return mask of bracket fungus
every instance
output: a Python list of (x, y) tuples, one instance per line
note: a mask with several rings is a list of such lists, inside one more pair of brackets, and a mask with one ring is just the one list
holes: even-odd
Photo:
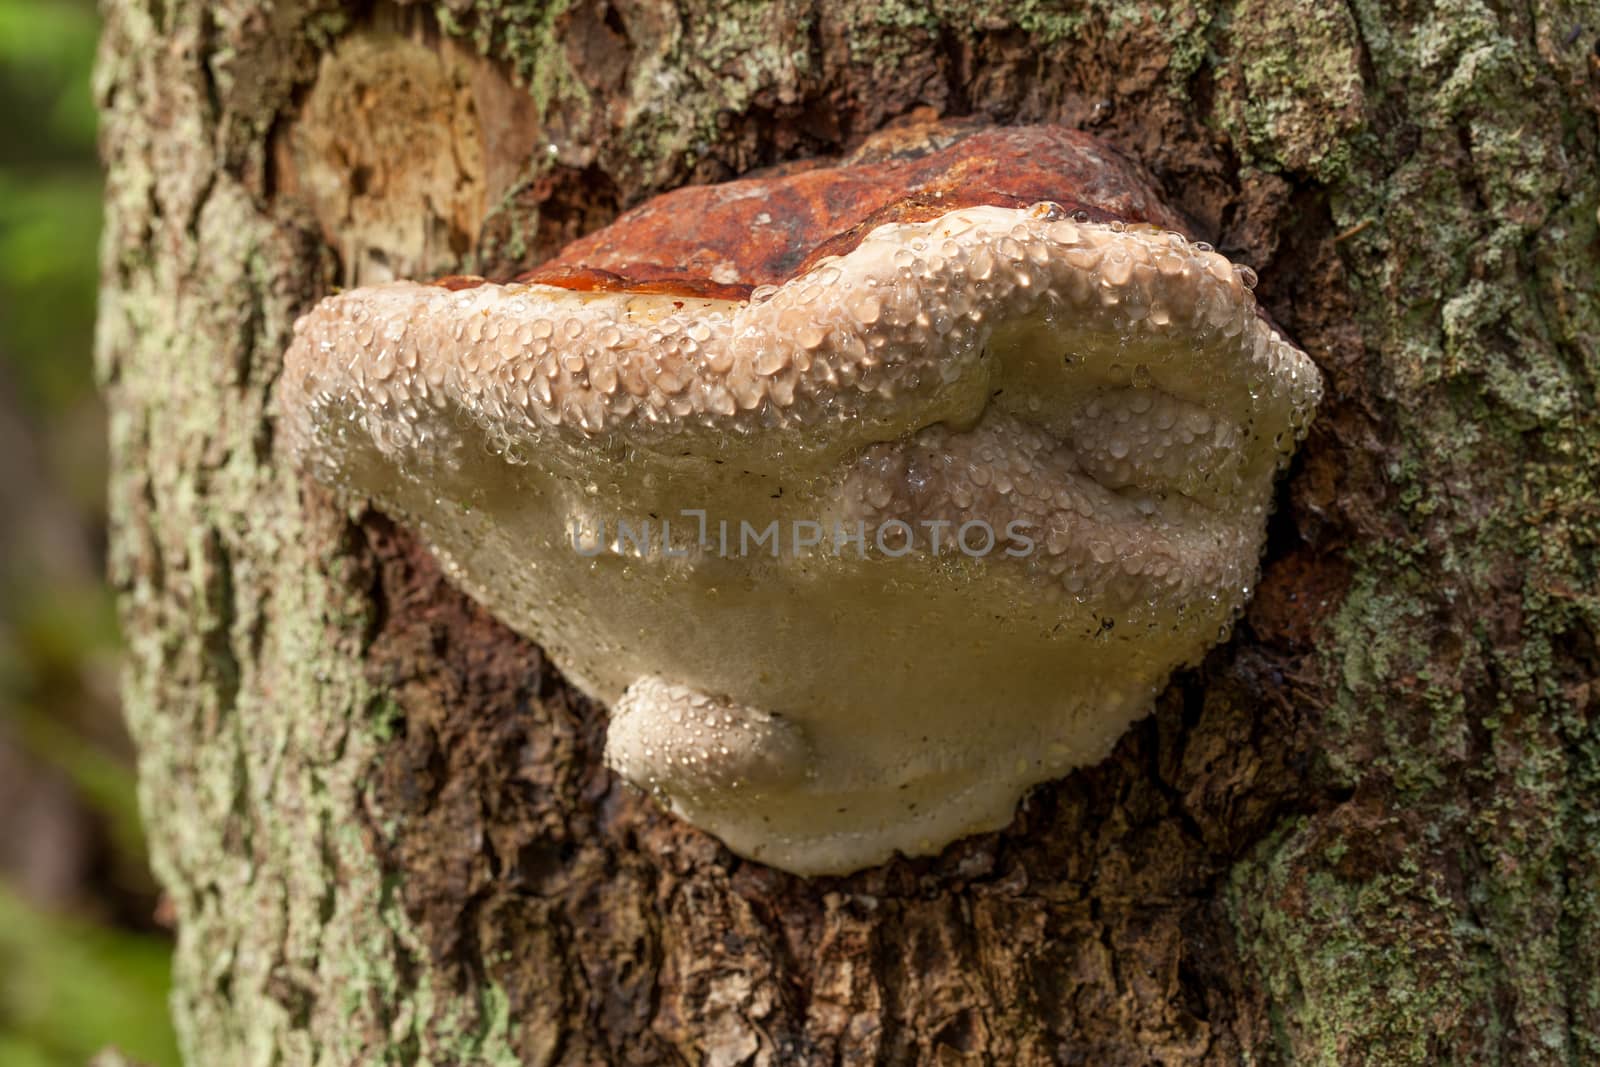
[(1194, 662), (1227, 631), (1255, 580), (1274, 477), (1304, 432), (1322, 388), (1315, 366), (1256, 309), (1251, 271), (1178, 233), (1183, 223), (1131, 164), (1083, 133), (1046, 127), (958, 131), (939, 126), (881, 136), (846, 160), (663, 194), (508, 285), (467, 278), (362, 287), (325, 299), (298, 322), (280, 391), (284, 422), (294, 452), (321, 481), (370, 497), (424, 535), (454, 580), (513, 628), (540, 643), (576, 686), (609, 705), (608, 764), (740, 854), (801, 874), (843, 873), (1006, 824), (1027, 787), (1103, 758), (1179, 666)]

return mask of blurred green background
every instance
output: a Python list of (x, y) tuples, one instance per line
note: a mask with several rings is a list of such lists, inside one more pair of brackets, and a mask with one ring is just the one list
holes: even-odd
[(0, 138), (0, 1064), (4, 1067), (80, 1067), (109, 1044), (150, 1067), (176, 1067), (178, 1058), (166, 1011), (171, 936), (159, 926), (160, 897), (148, 871), (136, 806), (132, 749), (120, 722), (116, 692), (118, 647), (111, 598), (103, 580), (106, 527), (104, 414), (93, 388), (92, 361), (100, 192), (90, 78), (98, 28), (95, 6), (85, 0), (0, 0), (0, 108), (7, 134)]

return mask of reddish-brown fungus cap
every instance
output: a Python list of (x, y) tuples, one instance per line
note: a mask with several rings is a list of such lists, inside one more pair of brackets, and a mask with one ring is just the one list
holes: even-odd
[(782, 284), (822, 257), (849, 253), (869, 231), (885, 223), (927, 221), (957, 208), (985, 205), (1020, 208), (1046, 201), (1095, 221), (1119, 220), (1183, 232), (1184, 220), (1163, 204), (1148, 180), (1122, 154), (1082, 132), (1058, 127), (1021, 127), (954, 132), (939, 123), (892, 130), (833, 166), (674, 190), (631, 210), (603, 230), (579, 240), (519, 280), (583, 289), (590, 272), (605, 271), (631, 290), (634, 282), (682, 286), (685, 293), (711, 296), (700, 285), (757, 287)]

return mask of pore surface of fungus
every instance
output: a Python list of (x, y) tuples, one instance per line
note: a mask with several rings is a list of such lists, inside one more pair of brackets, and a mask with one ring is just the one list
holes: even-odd
[(1102, 758), (1178, 666), (1193, 662), (1229, 628), (1255, 577), (1274, 476), (1304, 431), (1321, 391), (1316, 368), (1257, 311), (1248, 270), (1176, 232), (1182, 224), (1129, 163), (1087, 135), (1049, 127), (957, 133), (937, 128), (882, 137), (845, 161), (662, 195), (509, 285), (462, 278), (361, 288), (326, 299), (298, 323), (280, 393), (290, 444), (320, 479), (374, 499), (424, 534), (455, 580), (512, 627), (538, 641), (578, 687), (610, 705), (607, 762), (741, 854), (802, 874), (841, 873), (1005, 824), (1026, 787)]

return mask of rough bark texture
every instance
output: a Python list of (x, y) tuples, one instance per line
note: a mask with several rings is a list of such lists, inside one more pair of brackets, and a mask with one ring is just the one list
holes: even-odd
[[(1600, 421), (1600, 233), (1600, 3), (1242, 0), (1147, 9), (1113, 2), (588, 0), (339, 9), (306, 0), (131, 0), (109, 6), (99, 83), (110, 175), (99, 364), (113, 412), (115, 559), (128, 645), (127, 711), (142, 752), (144, 813), (179, 928), (175, 1011), (191, 1063), (862, 1064), (1576, 1064), (1600, 1061)], [(741, 861), (626, 790), (599, 765), (604, 712), (574, 696), (538, 654), (454, 591), (408, 533), (304, 484), (274, 448), (271, 388), (294, 315), (337, 281), (526, 268), (651, 192), (841, 148), (918, 107), (1002, 123), (1050, 121), (1088, 127), (1142, 161), (1208, 240), (1262, 272), (1262, 302), (1324, 369), (1330, 388), (1318, 425), (1284, 487), (1260, 590), (1232, 642), (1180, 679), (1107, 763), (1032, 793), (1008, 830), (847, 878), (806, 881)]]

